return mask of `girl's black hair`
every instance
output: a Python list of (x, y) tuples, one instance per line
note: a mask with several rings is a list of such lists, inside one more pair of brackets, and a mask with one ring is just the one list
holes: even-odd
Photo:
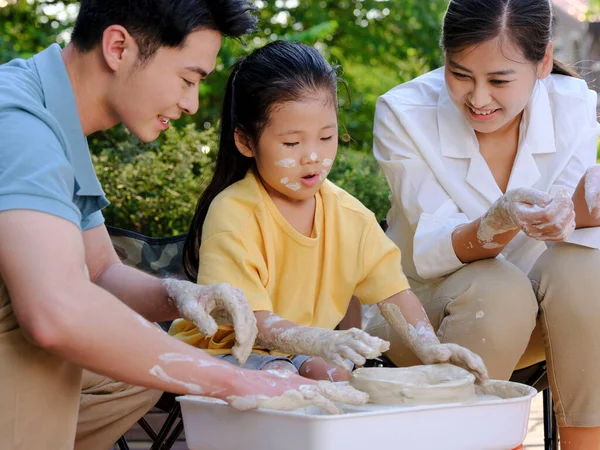
[(203, 225), (210, 205), (217, 195), (234, 183), (244, 178), (248, 170), (254, 166), (254, 159), (242, 155), (236, 146), (234, 136), (235, 132), (247, 140), (249, 145), (256, 149), (262, 132), (269, 122), (270, 114), (276, 106), (326, 92), (330, 97), (332, 103), (337, 105), (337, 85), (340, 80), (337, 73), (338, 67), (332, 67), (315, 48), (303, 44), (279, 41), (275, 41), (255, 51), (248, 56), (237, 61), (227, 82), (221, 116), (219, 146), (214, 174), (210, 183), (199, 199), (183, 251), (184, 270), (190, 280), (196, 281), (199, 261), (198, 254), (201, 241)]
[[(553, 15), (550, 0), (450, 0), (444, 19), (441, 40), (442, 49), (446, 52), (453, 53), (498, 37), (509, 39), (520, 48), (526, 58), (533, 63), (539, 63), (543, 60), (547, 46), (552, 37)], [(557, 74), (578, 77), (577, 73), (566, 65), (554, 59), (552, 73)]]

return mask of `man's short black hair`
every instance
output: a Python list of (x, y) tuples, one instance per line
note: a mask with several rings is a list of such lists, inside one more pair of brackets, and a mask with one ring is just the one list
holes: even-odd
[(111, 25), (121, 25), (132, 35), (138, 45), (140, 60), (147, 60), (162, 46), (175, 48), (182, 46), (189, 34), (200, 29), (208, 29), (219, 31), (222, 35), (237, 38), (254, 30), (257, 22), (254, 12), (256, 8), (247, 0), (81, 0), (80, 9), (72, 35), (72, 42), (79, 51), (86, 52), (96, 47), (101, 41), (104, 30)]

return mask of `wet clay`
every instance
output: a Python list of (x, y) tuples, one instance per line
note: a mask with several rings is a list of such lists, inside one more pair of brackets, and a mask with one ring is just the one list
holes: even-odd
[(591, 216), (596, 219), (600, 218), (600, 166), (595, 166), (588, 169), (585, 175), (584, 190), (586, 203)]
[(488, 378), (487, 370), (483, 361), (478, 355), (465, 348), (453, 343), (440, 343), (431, 324), (421, 320), (414, 326), (408, 323), (397, 305), (387, 302), (380, 302), (379, 307), (382, 315), (404, 342), (424, 364), (452, 363), (473, 372), (480, 381)]
[[(553, 199), (548, 193), (528, 188), (520, 188), (509, 191), (494, 203), (481, 219), (477, 235), (478, 240), (482, 243), (484, 248), (495, 248), (502, 245), (492, 242), (495, 236), (512, 230), (520, 229), (529, 236), (541, 240), (551, 239), (556, 240), (565, 240), (570, 236), (575, 228), (575, 218), (573, 206), (571, 199), (567, 192), (561, 189)], [(547, 233), (548, 228), (560, 231), (553, 233)]]
[(256, 320), (253, 312), (246, 301), (242, 291), (224, 283), (213, 285), (202, 286), (184, 280), (168, 279), (164, 282), (170, 299), (183, 318), (194, 323), (202, 334), (208, 337), (212, 336), (218, 331), (218, 324), (212, 316), (215, 316), (220, 324), (230, 324), (234, 325), (236, 343), (231, 351), (241, 366), (245, 363), (252, 350), (257, 333)]
[(474, 376), (464, 369), (448, 364), (437, 364), (399, 368), (364, 368), (358, 369), (351, 375), (350, 384), (355, 388), (368, 394), (371, 404), (412, 406), (472, 401), (475, 397)]
[(376, 358), (389, 349), (389, 342), (372, 336), (361, 330), (354, 328), (349, 330), (337, 331), (319, 328), (302, 326), (296, 326), (283, 331), (279, 329), (267, 328), (257, 336), (257, 343), (266, 348), (280, 352), (320, 357), (333, 364), (343, 368), (347, 367), (347, 359), (358, 365), (364, 364), (366, 360)]
[(368, 394), (355, 389), (347, 383), (333, 383), (325, 381), (319, 381), (317, 384), (300, 386), (300, 390), (291, 390), (284, 393), (283, 395), (275, 397), (269, 397), (262, 395), (241, 397), (237, 396), (231, 396), (226, 399), (232, 407), (239, 410), (266, 409), (292, 411), (310, 406), (316, 406), (331, 414), (339, 414), (343, 412), (333, 403), (339, 403), (353, 405), (362, 405), (367, 403), (368, 399)]

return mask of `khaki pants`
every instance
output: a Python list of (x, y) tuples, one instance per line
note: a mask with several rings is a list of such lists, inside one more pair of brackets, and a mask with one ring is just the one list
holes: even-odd
[[(484, 360), (493, 379), (508, 379), (515, 368), (521, 368), (546, 359), (550, 385), (555, 402), (555, 410), (559, 426), (600, 427), (600, 251), (569, 244), (557, 244), (545, 251), (536, 262), (528, 277), (514, 265), (501, 259), (483, 260), (469, 264), (436, 284), (414, 291), (422, 302), (441, 341), (458, 343), (479, 354)], [(404, 345), (378, 313), (368, 321), (365, 328), (368, 332), (392, 342), (387, 356), (398, 366), (421, 364), (415, 355)]]
[[(152, 408), (160, 396), (160, 392), (116, 382), (84, 370), (33, 345), (26, 340), (16, 322), (6, 290), (0, 279), (0, 450), (107, 450), (141, 417)], [(127, 364), (127, 361), (115, 361), (115, 364)]]

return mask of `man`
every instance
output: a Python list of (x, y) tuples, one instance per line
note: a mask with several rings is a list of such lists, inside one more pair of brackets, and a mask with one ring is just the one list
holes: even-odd
[(152, 141), (183, 113), (194, 114), (198, 108), (198, 85), (213, 69), (223, 36), (240, 37), (256, 25), (248, 0), (139, 0), (83, 0), (70, 43), (63, 51), (55, 44), (27, 61), (17, 60), (0, 67), (0, 404), (0, 449), (107, 449), (152, 406), (163, 391), (209, 395), (221, 398), (258, 394), (274, 396), (311, 382), (296, 376), (286, 379), (268, 373), (247, 371), (218, 360), (161, 332), (152, 322), (182, 316), (193, 321), (209, 335), (217, 329), (209, 314), (215, 308), (228, 311), (239, 334), (237, 357), (242, 361), (249, 355), (256, 333), (254, 318), (240, 291), (225, 285), (201, 286), (175, 279), (165, 282), (121, 264), (112, 246), (100, 210), (108, 204), (94, 172), (85, 136), (123, 122), (142, 141)]

